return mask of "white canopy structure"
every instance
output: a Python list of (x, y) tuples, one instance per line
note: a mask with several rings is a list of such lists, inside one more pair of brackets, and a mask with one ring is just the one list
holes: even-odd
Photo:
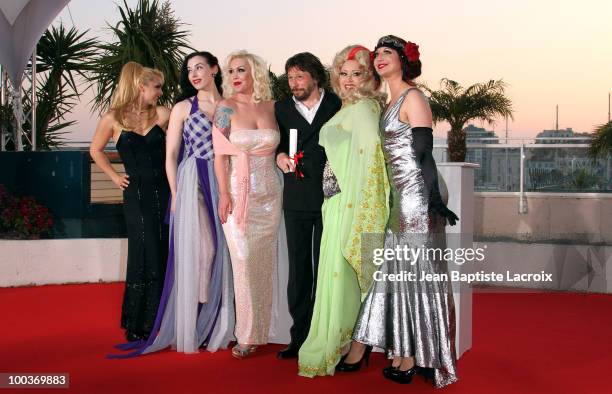
[[(61, 10), (65, 7), (69, 0), (1, 0), (0, 5), (0, 61), (3, 71), (6, 71), (12, 82), (13, 90), (13, 100), (19, 100), (13, 107), (18, 125), (18, 137), (15, 145), (20, 147), (21, 135), (21, 120), (23, 116), (21, 105), (21, 83), (24, 71), (31, 57), (35, 60), (32, 54), (39, 39)], [(33, 109), (32, 142), (33, 151), (35, 148), (35, 112)], [(32, 84), (33, 90), (35, 93), (35, 67), (33, 67)]]

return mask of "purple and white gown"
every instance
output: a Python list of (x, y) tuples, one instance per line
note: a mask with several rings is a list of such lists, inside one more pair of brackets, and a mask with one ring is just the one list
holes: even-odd
[(177, 173), (177, 192), (174, 214), (170, 214), (170, 235), (168, 261), (163, 291), (152, 334), (147, 341), (132, 342), (118, 347), (123, 350), (134, 350), (128, 354), (113, 356), (122, 358), (154, 352), (170, 347), (180, 352), (195, 353), (204, 345), (209, 352), (226, 347), (233, 336), (235, 320), (233, 286), (230, 259), (222, 228), (217, 214), (218, 190), (213, 165), (212, 122), (198, 107), (197, 99), (192, 96), (190, 115), (184, 120), (183, 140)]

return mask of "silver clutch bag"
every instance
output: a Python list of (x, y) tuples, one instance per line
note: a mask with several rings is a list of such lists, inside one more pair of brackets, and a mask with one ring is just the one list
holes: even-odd
[(329, 198), (341, 192), (337, 179), (330, 166), (329, 161), (326, 161), (324, 168), (323, 175), (323, 192), (325, 198)]

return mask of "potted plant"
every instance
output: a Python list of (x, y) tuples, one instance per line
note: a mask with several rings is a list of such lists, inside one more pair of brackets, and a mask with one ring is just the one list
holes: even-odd
[(445, 78), (440, 81), (441, 90), (434, 90), (424, 87), (430, 93), (430, 103), (434, 122), (447, 121), (450, 125), (447, 138), (449, 158), (451, 162), (465, 162), (466, 150), (466, 137), (463, 129), (465, 124), (471, 120), (482, 120), (492, 124), (497, 117), (512, 117), (512, 102), (505, 94), (506, 84), (501, 80), (492, 80), (482, 83), (477, 83), (466, 88), (455, 81)]
[(53, 224), (53, 219), (48, 209), (40, 204), (32, 197), (16, 197), (10, 194), (3, 185), (0, 185), (0, 235), (2, 238), (21, 239), (38, 239), (42, 236), (50, 234)]

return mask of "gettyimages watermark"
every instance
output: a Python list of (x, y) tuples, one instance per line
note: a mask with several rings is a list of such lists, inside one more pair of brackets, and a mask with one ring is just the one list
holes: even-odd
[[(452, 264), (459, 266), (466, 264), (477, 262), (481, 263), (485, 262), (485, 256), (486, 246), (474, 248), (456, 248), (428, 246), (423, 245), (417, 246), (397, 245), (393, 248), (375, 248), (372, 252), (372, 263), (380, 268), (386, 262), (399, 266), (423, 264), (430, 268), (434, 264), (444, 263), (448, 266)], [(378, 281), (386, 280), (391, 281), (453, 281), (470, 283), (479, 282), (525, 282), (538, 281), (553, 282), (553, 274), (542, 271), (538, 273), (518, 273), (507, 270), (503, 272), (498, 272), (481, 270), (476, 272), (470, 272), (466, 273), (451, 269), (447, 272), (429, 272), (423, 269), (419, 270), (405, 270), (386, 272), (380, 269), (374, 272), (373, 280)]]
[(447, 291), (451, 286), (454, 291), (468, 288), (473, 285), (536, 288), (555, 286), (555, 273), (542, 270), (525, 272), (524, 268), (505, 264), (506, 259), (499, 255), (499, 251), (491, 251), (487, 244), (475, 244), (470, 234), (403, 234), (401, 237), (393, 233), (383, 234), (362, 234), (362, 266), (361, 275), (371, 275), (367, 279), (372, 281), (375, 292), (434, 292)]

